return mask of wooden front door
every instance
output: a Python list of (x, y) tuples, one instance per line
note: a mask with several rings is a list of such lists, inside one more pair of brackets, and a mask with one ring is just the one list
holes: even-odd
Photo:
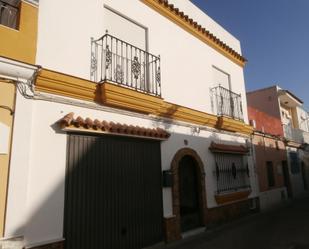
[(190, 156), (184, 156), (181, 160), (179, 164), (179, 174), (180, 206), (181, 228), (182, 232), (188, 231), (198, 227), (202, 225), (201, 219), (201, 215), (199, 199), (199, 191), (198, 174), (197, 170), (198, 170), (195, 160)]

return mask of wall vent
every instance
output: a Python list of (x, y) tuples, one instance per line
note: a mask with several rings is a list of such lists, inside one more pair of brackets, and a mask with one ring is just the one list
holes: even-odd
[(255, 129), (256, 127), (256, 121), (254, 119), (250, 119), (252, 120), (249, 120), (250, 125), (254, 127)]

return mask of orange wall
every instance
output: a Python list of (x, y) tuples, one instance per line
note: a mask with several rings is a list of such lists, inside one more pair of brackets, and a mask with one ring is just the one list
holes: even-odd
[(267, 133), (273, 135), (278, 136), (284, 136), (283, 133), (282, 123), (280, 118), (275, 117), (271, 116), (266, 113), (259, 110), (250, 106), (248, 106), (248, 114), (249, 120), (255, 120), (256, 124), (256, 126), (255, 130)]
[(280, 112), (280, 108), (278, 99), (277, 86), (273, 86), (268, 88), (262, 89), (247, 93), (247, 103), (248, 107), (251, 107), (256, 109), (272, 117), (279, 119), (281, 119)]

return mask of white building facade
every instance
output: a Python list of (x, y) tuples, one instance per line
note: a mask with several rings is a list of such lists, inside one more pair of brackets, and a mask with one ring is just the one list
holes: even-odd
[(36, 73), (31, 82), (33, 87), (17, 92), (15, 108), (4, 238), (21, 236), (26, 247), (40, 248), (45, 245), (73, 248), (85, 248), (102, 246), (106, 248), (141, 248), (163, 242), (181, 239), (184, 233), (249, 213), (253, 209), (258, 192), (250, 139), (252, 129), (248, 124), (243, 68), (246, 60), (241, 56), (240, 42), (189, 1), (133, 0), (124, 2), (119, 0), (81, 1), (65, 1), (55, 0), (39, 2), (38, 33), (35, 65)]

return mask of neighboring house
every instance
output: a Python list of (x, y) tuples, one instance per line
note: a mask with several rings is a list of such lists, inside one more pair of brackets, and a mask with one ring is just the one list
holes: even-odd
[(290, 194), (290, 185), (287, 161), (287, 155), (285, 143), (283, 137), (284, 137), (281, 120), (258, 109), (250, 106), (250, 100), (248, 103), (248, 115), (250, 121), (254, 127), (253, 141), (255, 152), (255, 161), (257, 173), (257, 177), (259, 182), (260, 197), (260, 209), (265, 210), (276, 207), (284, 202)]
[(270, 125), (265, 124), (265, 131), (273, 135), (283, 136), (287, 153), (287, 166), (285, 161), (282, 164), (282, 169), (279, 170), (280, 174), (282, 172), (285, 177), (285, 183), (289, 196), (294, 197), (299, 197), (308, 194), (309, 168), (309, 164), (307, 160), (308, 156), (309, 131), (308, 128), (308, 113), (303, 108), (303, 101), (289, 91), (273, 85), (272, 87), (261, 89), (247, 93), (248, 106), (271, 117), (275, 120), (280, 120), (281, 130), (278, 121), (271, 122), (271, 128)]
[[(16, 98), (17, 91), (16, 82), (20, 81), (19, 88), (26, 86), (35, 73), (35, 60), (37, 33), (37, 20), (38, 8), (35, 1), (15, 1), (17, 0), (7, 1), (1, 0), (0, 3), (0, 90), (0, 237), (5, 236), (5, 229), (6, 215), (9, 211), (7, 210), (8, 190), (8, 185), (9, 175), (11, 168), (10, 163), (12, 160), (12, 148), (13, 126), (17, 118), (15, 114)], [(21, 193), (27, 194), (17, 182), (14, 187), (16, 190), (19, 189)], [(17, 130), (13, 133), (15, 137), (20, 135)], [(27, 129), (27, 124), (25, 124), (24, 129)], [(18, 143), (23, 144), (22, 139)], [(21, 146), (29, 146), (29, 144), (25, 144)], [(14, 208), (19, 210), (19, 206)], [(23, 161), (27, 164), (29, 162)]]
[[(241, 53), (240, 42), (189, 1), (136, 0), (64, 1), (40, 1), (38, 18), (36, 3), (22, 0), (17, 11), (20, 18), (19, 31), (1, 25), (0, 35), (8, 40), (4, 49), (1, 43), (1, 74), (18, 88), (12, 114), (6, 114), (11, 120), (7, 126), (13, 133), (10, 152), (6, 153), (6, 166), (10, 173), (3, 176), (9, 189), (1, 198), (6, 214), (2, 222), (4, 238), (20, 237), (26, 248), (62, 248), (64, 239), (66, 248), (140, 248), (166, 241), (180, 239), (185, 232), (201, 228), (249, 213), (255, 206), (258, 195), (250, 138), (253, 129), (248, 123), (246, 96), (243, 72), (245, 60)], [(22, 48), (23, 39), (38, 43), (34, 46)], [(23, 17), (27, 19), (27, 28), (33, 31), (23, 35)], [(19, 73), (20, 68), (26, 68), (28, 74), (22, 77)], [(16, 70), (12, 76), (6, 66), (15, 66)], [(31, 54), (31, 60), (24, 60), (22, 56), (26, 52)], [(21, 50), (16, 56), (16, 46)]]

